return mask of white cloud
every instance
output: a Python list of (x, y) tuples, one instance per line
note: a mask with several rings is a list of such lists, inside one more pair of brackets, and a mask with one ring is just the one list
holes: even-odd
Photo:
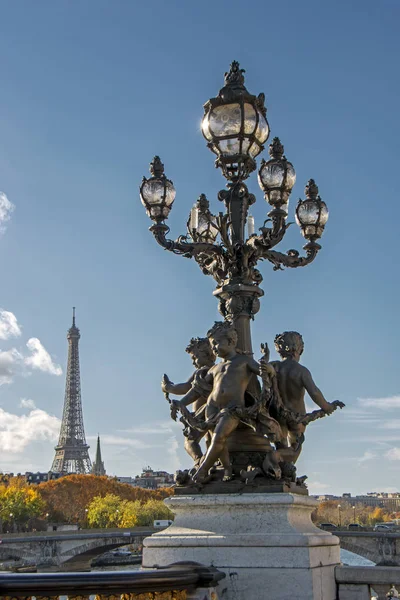
[(385, 410), (389, 409), (400, 408), (400, 395), (394, 395), (389, 397), (377, 398), (359, 398), (358, 401), (361, 406), (368, 408), (376, 408)]
[(318, 481), (310, 481), (308, 486), (309, 488), (310, 493), (314, 495), (323, 494), (328, 490), (331, 489), (331, 485), (329, 484)]
[(24, 408), (35, 409), (36, 407), (35, 403), (32, 399), (22, 398), (20, 402), (20, 407)]
[(21, 329), (18, 323), (16, 316), (12, 312), (0, 309), (0, 339), (6, 340), (12, 337), (19, 337), (21, 334)]
[(5, 223), (9, 221), (11, 217), (11, 214), (15, 208), (15, 205), (7, 198), (6, 194), (0, 191), (0, 233), (4, 232), (6, 228)]
[(23, 359), (22, 355), (14, 348), (7, 351), (0, 351), (0, 386), (4, 384), (8, 384), (12, 383), (15, 373), (20, 369), (22, 365)]
[(26, 365), (38, 370), (59, 376), (62, 375), (62, 370), (61, 366), (54, 363), (51, 357), (38, 338), (30, 338), (26, 345), (32, 354), (31, 356), (27, 357), (24, 361)]
[(385, 453), (385, 457), (389, 459), (390, 460), (395, 461), (400, 460), (400, 448), (398, 447), (393, 447)]
[(20, 416), (9, 413), (0, 408), (0, 450), (12, 453), (21, 453), (32, 441), (43, 440), (56, 441), (60, 430), (60, 420), (40, 409), (35, 409), (29, 412), (29, 414)]
[(178, 470), (181, 466), (181, 462), (178, 454), (179, 444), (175, 436), (171, 436), (167, 441), (167, 453), (170, 455), (171, 459), (172, 470)]
[(359, 463), (362, 463), (373, 459), (377, 457), (377, 454), (369, 450), (368, 450), (364, 452), (364, 453), (358, 460)]
[[(150, 445), (146, 443), (139, 440), (109, 434), (105, 434), (100, 436), (101, 444), (102, 445), (123, 446), (127, 447), (127, 446), (139, 449), (146, 449), (155, 447), (154, 445)], [(97, 440), (97, 436), (88, 436), (88, 440)]]
[(125, 433), (131, 433), (139, 435), (156, 435), (163, 434), (161, 435), (172, 434), (177, 429), (182, 430), (182, 425), (179, 423), (172, 420), (166, 421), (153, 422), (126, 429), (119, 429), (118, 431)]
[(388, 420), (383, 422), (380, 426), (381, 429), (392, 430), (399, 430), (400, 428), (400, 420), (398, 419), (391, 419), (393, 420)]

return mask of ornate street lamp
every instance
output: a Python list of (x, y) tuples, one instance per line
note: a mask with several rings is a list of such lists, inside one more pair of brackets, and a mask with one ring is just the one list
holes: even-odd
[(176, 192), (174, 187), (172, 181), (168, 180), (164, 174), (164, 166), (158, 156), (155, 156), (150, 165), (151, 178), (147, 179), (143, 177), (140, 193), (142, 204), (146, 207), (146, 212), (150, 218), (156, 222), (160, 222), (167, 218), (171, 209), (175, 198)]
[(248, 191), (245, 181), (256, 168), (256, 158), (262, 151), (269, 135), (264, 93), (256, 96), (249, 93), (244, 84), (244, 71), (235, 60), (225, 78), (225, 84), (217, 96), (205, 102), (202, 131), (210, 149), (217, 156), (216, 162), (227, 182), (226, 188), (219, 192), (218, 199), (224, 203), (226, 210), (216, 216), (210, 211), (208, 199), (202, 194), (190, 211), (187, 226), (187, 235), (180, 236), (174, 241), (166, 238), (170, 228), (165, 224), (175, 197), (175, 190), (172, 183), (164, 174), (164, 167), (159, 157), (155, 157), (150, 165), (151, 179), (144, 178), (140, 190), (141, 199), (153, 224), (150, 229), (158, 243), (168, 251), (195, 259), (204, 273), (212, 276), (218, 284), (214, 294), (220, 300), (219, 309), (226, 320), (233, 322), (238, 334), (238, 348), (245, 353), (252, 354), (250, 321), (259, 310), (259, 298), (264, 294), (259, 286), (263, 278), (256, 267), (259, 260), (268, 260), (276, 271), (283, 268), (305, 266), (313, 261), (321, 247), (318, 243), (328, 218), (328, 209), (318, 194), (318, 188), (313, 180), (309, 180), (305, 190), (306, 198), (299, 201), (296, 210), (296, 220), (307, 242), (304, 247), (305, 255), (301, 257), (297, 250), (289, 250), (286, 254), (273, 249), (284, 237), (287, 227), (289, 197), (297, 176), (292, 164), (285, 158), (283, 146), (278, 138), (274, 138), (269, 148), (270, 160), (262, 161), (258, 175), (259, 184), (271, 209), (259, 234), (255, 234), (254, 219), (249, 213), (249, 207), (256, 201), (255, 196)]
[(265, 97), (263, 93), (256, 97), (250, 94), (244, 86), (244, 70), (239, 68), (239, 63), (234, 61), (229, 72), (225, 74), (225, 85), (220, 91), (217, 97), (209, 100), (204, 106), (205, 114), (202, 121), (202, 132), (208, 143), (209, 149), (217, 155), (216, 166), (221, 168), (224, 175), (227, 179), (233, 181), (247, 178), (256, 167), (255, 157), (264, 149), (263, 145), (269, 137), (269, 126), (266, 118)]

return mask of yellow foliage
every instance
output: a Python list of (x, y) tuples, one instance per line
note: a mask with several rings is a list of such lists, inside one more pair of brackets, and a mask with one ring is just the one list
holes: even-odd
[(25, 523), (30, 519), (37, 517), (44, 511), (45, 505), (37, 489), (27, 484), (23, 478), (16, 477), (0, 483), (0, 518), (3, 523), (21, 525)]

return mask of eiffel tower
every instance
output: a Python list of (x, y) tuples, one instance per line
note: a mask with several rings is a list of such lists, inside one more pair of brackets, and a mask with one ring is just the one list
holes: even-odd
[(83, 417), (81, 400), (79, 354), (79, 345), (80, 333), (75, 324), (75, 307), (73, 307), (73, 323), (67, 334), (69, 347), (64, 406), (60, 434), (58, 444), (55, 448), (56, 452), (51, 469), (53, 473), (72, 474), (70, 473), (83, 474), (90, 473), (92, 467), (88, 451), (89, 447), (86, 443), (83, 421)]

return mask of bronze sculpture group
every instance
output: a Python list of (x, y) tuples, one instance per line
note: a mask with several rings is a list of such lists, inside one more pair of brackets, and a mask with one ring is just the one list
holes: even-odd
[[(162, 381), (162, 388), (170, 403), (171, 415), (174, 420), (180, 412), (180, 420), (184, 425), (185, 449), (194, 461), (193, 469), (177, 473), (176, 482), (180, 485), (208, 489), (207, 484), (214, 484), (215, 491), (231, 491), (231, 481), (235, 486), (267, 489), (278, 482), (304, 489), (304, 477), (297, 478), (295, 464), (301, 452), (306, 427), (309, 422), (332, 413), (338, 407), (342, 408), (344, 404), (338, 401), (329, 403), (316, 385), (309, 370), (298, 362), (305, 346), (302, 337), (298, 332), (289, 331), (276, 336), (275, 347), (282, 360), (270, 362), (268, 345), (262, 345), (263, 355), (259, 362), (237, 348), (237, 331), (229, 321), (215, 323), (204, 338), (192, 339), (186, 350), (191, 356), (196, 370), (186, 383), (173, 384), (165, 374)], [(304, 399), (306, 391), (319, 409), (307, 414)], [(170, 393), (184, 396), (181, 400), (170, 400)], [(206, 444), (204, 454), (200, 445), (202, 438)], [(221, 359), (215, 364), (216, 357)]]
[[(300, 334), (289, 331), (275, 337), (275, 346), (282, 360), (270, 363), (268, 345), (262, 347), (263, 355), (259, 362), (253, 359), (250, 323), (260, 309), (262, 275), (256, 266), (262, 260), (269, 262), (275, 269), (304, 267), (312, 263), (321, 248), (319, 243), (329, 216), (327, 205), (322, 199), (314, 179), (309, 179), (305, 189), (305, 199), (299, 199), (295, 209), (296, 221), (306, 242), (303, 256), (295, 248), (282, 253), (274, 248), (284, 239), (288, 226), (289, 197), (297, 179), (294, 167), (286, 157), (280, 139), (275, 136), (269, 147), (270, 158), (261, 162), (258, 172), (258, 181), (268, 205), (267, 218), (257, 232), (250, 208), (257, 200), (245, 183), (257, 166), (256, 158), (264, 149), (270, 133), (264, 94), (253, 95), (246, 89), (243, 70), (237, 61), (233, 61), (217, 96), (209, 99), (204, 105), (202, 132), (226, 181), (226, 187), (218, 192), (217, 199), (225, 205), (225, 211), (211, 212), (208, 199), (202, 193), (190, 211), (186, 233), (174, 240), (168, 237), (170, 229), (166, 223), (175, 200), (176, 190), (171, 180), (166, 177), (161, 159), (156, 155), (150, 165), (151, 178), (144, 177), (140, 189), (141, 200), (152, 223), (150, 230), (161, 247), (174, 254), (194, 259), (204, 273), (215, 280), (217, 287), (213, 293), (219, 302), (219, 311), (225, 322), (215, 324), (204, 338), (192, 339), (186, 351), (191, 354), (196, 370), (188, 381), (174, 385), (165, 375), (161, 386), (170, 402), (171, 416), (184, 424), (185, 448), (195, 463), (192, 469), (177, 473), (177, 486), (190, 486), (195, 490), (207, 489), (207, 493), (255, 489), (259, 491), (295, 491), (306, 494), (304, 479), (296, 476), (296, 463), (303, 445), (305, 428), (309, 422), (326, 415), (343, 406), (341, 402), (327, 402), (306, 368), (298, 363), (304, 345)], [(304, 399), (306, 391), (319, 409), (306, 415)], [(179, 400), (169, 400), (170, 392), (183, 397)]]

